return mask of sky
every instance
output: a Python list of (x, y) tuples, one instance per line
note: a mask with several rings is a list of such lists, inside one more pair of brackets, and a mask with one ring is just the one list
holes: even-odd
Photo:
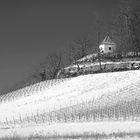
[[(90, 33), (91, 37), (94, 33), (93, 23), (95, 19), (95, 15), (100, 16), (102, 20), (106, 22), (110, 19), (113, 10), (117, 5), (119, 0), (57, 0), (11, 0), (1, 0), (0, 3), (0, 67), (0, 90), (7, 87), (12, 87), (14, 84), (23, 79), (32, 71), (33, 67), (42, 61), (45, 56), (50, 53), (59, 50), (67, 48), (72, 41), (77, 38), (86, 33)], [(106, 36), (103, 33), (102, 36)]]

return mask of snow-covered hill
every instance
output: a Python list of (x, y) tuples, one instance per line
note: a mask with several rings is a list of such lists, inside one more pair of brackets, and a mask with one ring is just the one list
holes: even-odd
[[(109, 125), (103, 121), (119, 121), (124, 120), (131, 121), (124, 123), (120, 123), (124, 126), (123, 130), (118, 123), (112, 123), (115, 127), (113, 132), (109, 128), (109, 133), (125, 130), (125, 126), (129, 128), (126, 132), (140, 132), (139, 126), (139, 122), (132, 122), (140, 120), (140, 70), (135, 70), (133, 71), (129, 71), (109, 73), (93, 74), (79, 76), (79, 77), (56, 80), (44, 82), (39, 83), (11, 93), (7, 94), (5, 99), (3, 95), (4, 101), (0, 105), (0, 133), (3, 132), (1, 136), (13, 134), (17, 131), (17, 134), (21, 134), (25, 131), (24, 135), (28, 135), (33, 134), (36, 132), (49, 133), (45, 128), (51, 128), (50, 132), (59, 131), (60, 129), (57, 130), (54, 126), (58, 126), (58, 128), (63, 124), (67, 128), (71, 127), (71, 122), (76, 128), (67, 132), (72, 132), (76, 129), (80, 133), (85, 133), (78, 128), (80, 124), (81, 129), (84, 125), (78, 123), (82, 121), (86, 123), (85, 125), (92, 121), (91, 125), (94, 127), (96, 121), (96, 125), (104, 132), (98, 121), (102, 121), (103, 124), (107, 125), (103, 127), (105, 127)], [(131, 122), (138, 128), (134, 131), (131, 126)], [(97, 132), (96, 128), (93, 133)], [(52, 84), (47, 84), (49, 82)], [(78, 126), (77, 128), (76, 122)], [(91, 130), (93, 129), (91, 126)]]
[[(86, 75), (68, 79), (64, 80), (63, 81), (51, 86), (45, 86), (42, 90), (38, 90), (34, 91), (32, 88), (32, 86), (27, 88), (32, 89), (28, 91), (28, 96), (21, 96), (21, 98), (13, 99), (15, 100), (10, 100), (10, 96), (8, 101), (4, 102), (0, 104), (0, 112), (1, 110), (0, 121), (1, 123), (6, 122), (11, 122), (17, 120), (31, 117), (37, 114), (41, 114), (54, 111), (56, 110), (60, 110), (62, 108), (68, 108), (68, 107), (92, 101), (92, 105), (96, 107), (97, 109), (97, 106), (103, 107), (107, 105), (110, 106), (117, 104), (118, 102), (122, 102), (133, 101), (136, 99), (140, 99), (140, 70), (134, 70), (136, 71), (119, 72), (89, 75)], [(40, 83), (40, 87), (44, 85), (44, 82)], [(18, 92), (17, 90), (18, 94), (20, 94), (19, 90)], [(34, 87), (38, 85), (37, 83)]]

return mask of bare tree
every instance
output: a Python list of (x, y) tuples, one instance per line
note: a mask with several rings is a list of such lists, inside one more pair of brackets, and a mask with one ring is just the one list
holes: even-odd
[(131, 15), (129, 21), (130, 22), (129, 26), (130, 30), (131, 40), (133, 45), (133, 49), (136, 55), (138, 55), (138, 51), (140, 51), (140, 37), (139, 39), (140, 33), (140, 23), (139, 25), (140, 19), (140, 4), (138, 5), (137, 5), (134, 7), (133, 8), (131, 11)]
[(33, 79), (34, 77), (38, 79), (39, 80), (43, 81), (48, 79), (52, 79), (56, 78), (58, 72), (62, 67), (63, 63), (62, 62), (62, 54), (60, 53), (55, 53), (57, 52), (53, 53), (52, 53), (47, 56), (44, 61), (45, 62), (40, 63), (36, 70), (35, 70), (32, 75)]
[(69, 62), (69, 64), (74, 63), (79, 59), (85, 56), (89, 53), (89, 49), (90, 49), (92, 42), (91, 44), (91, 39), (88, 38), (90, 37), (84, 36), (86, 37), (82, 37), (74, 40), (70, 47), (69, 47), (67, 51), (67, 55)]
[(53, 53), (49, 55), (48, 55), (46, 59), (47, 63), (46, 61), (46, 68), (45, 66), (46, 72), (47, 75), (46, 76), (47, 79), (52, 79), (56, 78), (58, 72), (62, 67), (63, 64), (62, 59), (62, 54), (60, 53)]
[(140, 41), (139, 37), (140, 33), (140, 27), (139, 23), (140, 19), (140, 3), (136, 0), (126, 0), (128, 1), (122, 0), (119, 8), (117, 13), (115, 13), (115, 18), (113, 18), (112, 27), (112, 34), (116, 40), (117, 44), (118, 51), (124, 52), (125, 53), (129, 51), (131, 51), (138, 52), (140, 49), (139, 44), (140, 46)]
[(33, 68), (31, 72), (26, 75), (24, 79), (15, 84), (11, 87), (7, 87), (2, 89), (1, 92), (1, 94), (5, 94), (9, 92), (23, 88), (30, 85), (34, 84), (38, 82), (56, 78), (57, 76), (58, 71), (60, 70), (63, 64), (62, 61), (62, 54), (60, 53), (51, 53), (53, 54), (49, 54), (44, 61), (45, 62), (42, 62), (38, 65), (34, 67)]
[(112, 29), (111, 33), (113, 37), (115, 40), (116, 43), (117, 41), (117, 50), (115, 51), (120, 52), (126, 53), (128, 51), (129, 45), (129, 37), (127, 33), (128, 32), (127, 28), (125, 24), (125, 20), (123, 16), (121, 15), (117, 15), (113, 21), (111, 29)]
[(32, 71), (29, 73), (26, 79), (26, 83), (31, 83), (29, 84), (36, 83), (42, 81), (43, 81), (56, 78), (57, 76), (58, 71), (62, 68), (63, 64), (62, 59), (62, 53), (53, 52), (55, 53), (48, 54), (48, 56), (43, 60), (45, 61), (43, 61), (37, 65), (33, 67)]
[(87, 37), (84, 37), (76, 40), (74, 40), (74, 44), (75, 42), (76, 46), (78, 46), (78, 50), (80, 50), (76, 53), (78, 53), (78, 56), (76, 56), (80, 58), (85, 56), (85, 54), (86, 56), (88, 52), (88, 48), (90, 44), (91, 40)]

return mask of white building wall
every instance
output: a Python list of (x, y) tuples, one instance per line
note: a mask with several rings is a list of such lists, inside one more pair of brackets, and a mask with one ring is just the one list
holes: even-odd
[(113, 53), (115, 51), (116, 47), (116, 45), (114, 44), (102, 44), (99, 46), (99, 50), (100, 48), (101, 52), (106, 53)]

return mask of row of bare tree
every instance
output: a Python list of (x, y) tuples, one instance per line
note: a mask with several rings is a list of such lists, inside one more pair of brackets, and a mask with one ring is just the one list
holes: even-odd
[(140, 51), (140, 37), (139, 39), (140, 33), (140, 23), (139, 25), (140, 19), (140, 2), (137, 0), (122, 0), (120, 4), (118, 9), (116, 11), (113, 18), (112, 17), (111, 29), (111, 33), (117, 44), (117, 51), (125, 53), (129, 51), (137, 52), (136, 53)]

